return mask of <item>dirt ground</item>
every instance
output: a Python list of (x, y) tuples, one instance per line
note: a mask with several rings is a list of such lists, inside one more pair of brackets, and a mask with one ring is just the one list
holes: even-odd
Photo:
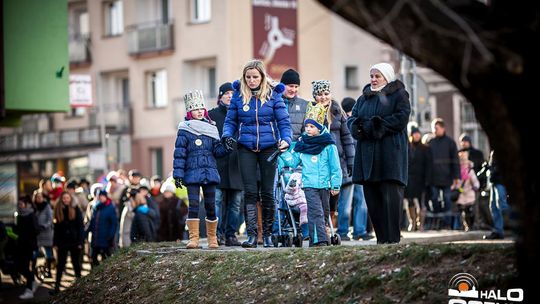
[(516, 287), (515, 249), (513, 243), (499, 244), (486, 243), (460, 244), (411, 244), (366, 246), (337, 246), (339, 247), (234, 251), (218, 250), (186, 250), (178, 243), (162, 243), (137, 246), (121, 251), (74, 285), (53, 299), (53, 303), (259, 303), (434, 303), (448, 302), (448, 283), (456, 273), (467, 272), (476, 278), (481, 289), (505, 289)]

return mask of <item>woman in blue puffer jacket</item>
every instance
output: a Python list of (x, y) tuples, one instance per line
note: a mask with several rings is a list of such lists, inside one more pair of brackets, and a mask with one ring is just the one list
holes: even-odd
[(245, 65), (241, 80), (233, 83), (234, 92), (224, 125), (222, 139), (228, 147), (232, 147), (237, 141), (241, 173), (244, 185), (244, 197), (248, 238), (241, 246), (252, 248), (257, 246), (257, 210), (256, 205), (258, 190), (256, 174), (258, 167), (260, 171), (260, 192), (262, 204), (263, 236), (264, 247), (273, 246), (271, 239), (272, 226), (274, 218), (273, 186), (276, 169), (276, 163), (275, 159), (268, 163), (267, 159), (277, 150), (286, 151), (291, 142), (292, 135), (289, 115), (282, 97), (285, 86), (280, 83), (272, 89), (263, 63), (259, 60), (252, 60)]
[(203, 94), (197, 90), (184, 96), (187, 115), (185, 121), (180, 122), (175, 145), (173, 168), (173, 176), (177, 187), (186, 187), (188, 191), (189, 206), (187, 224), (189, 231), (189, 242), (186, 248), (191, 249), (199, 248), (199, 212), (200, 190), (202, 186), (206, 216), (206, 225), (209, 248), (219, 248), (216, 236), (218, 220), (216, 216), (215, 199), (216, 185), (220, 184), (220, 177), (217, 167), (216, 157), (223, 157), (229, 153), (225, 147), (220, 141), (218, 130), (211, 120), (206, 109)]

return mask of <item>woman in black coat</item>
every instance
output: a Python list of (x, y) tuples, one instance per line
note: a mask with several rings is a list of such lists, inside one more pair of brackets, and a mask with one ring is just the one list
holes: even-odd
[(406, 128), (410, 113), (409, 96), (402, 82), (395, 79), (394, 71), (391, 65), (387, 63), (380, 63), (371, 67), (370, 72), (371, 84), (364, 87), (363, 94), (358, 99), (347, 122), (353, 135), (357, 140), (356, 150), (353, 173), (353, 182), (363, 185), (365, 198), (377, 238), (377, 243), (398, 243), (400, 239), (400, 216), (404, 194), (404, 187), (407, 183), (408, 150)]
[(405, 191), (405, 203), (409, 224), (408, 231), (418, 230), (423, 230), (423, 226), (425, 215), (427, 209), (424, 205), (425, 201), (425, 189), (428, 184), (431, 171), (431, 153), (428, 146), (422, 143), (421, 140), (422, 135), (419, 129), (415, 127), (412, 127), (410, 133), (410, 141), (408, 151), (409, 160), (408, 173), (408, 182)]
[(58, 262), (56, 276), (56, 281), (53, 293), (58, 293), (61, 280), (66, 264), (68, 252), (69, 252), (76, 278), (81, 278), (81, 266), (79, 257), (82, 251), (84, 238), (84, 230), (82, 214), (78, 207), (74, 202), (74, 200), (70, 193), (64, 191), (60, 196), (54, 208), (54, 234), (53, 243), (57, 248)]

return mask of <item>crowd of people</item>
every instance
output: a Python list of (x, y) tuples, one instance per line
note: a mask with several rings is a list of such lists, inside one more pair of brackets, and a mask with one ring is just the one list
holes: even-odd
[[(341, 240), (369, 240), (376, 236), (378, 244), (400, 243), (401, 230), (448, 229), (480, 229), (493, 222), (493, 232), (485, 238), (496, 239), (504, 237), (502, 212), (507, 211), (506, 192), (498, 174), (493, 153), (487, 163), (480, 151), (472, 147), (470, 136), (460, 137), (461, 150), (446, 133), (443, 119), (434, 119), (431, 133), (423, 135), (418, 128), (409, 122), (410, 110), (409, 94), (389, 63), (378, 63), (369, 68), (370, 83), (365, 86), (359, 98), (345, 97), (340, 104), (332, 93), (331, 81), (313, 80), (311, 101), (299, 98), (300, 75), (292, 69), (285, 71), (279, 81), (271, 80), (261, 60), (252, 60), (245, 65), (240, 79), (220, 86), (216, 105), (210, 109), (201, 91), (193, 90), (184, 96), (187, 117), (179, 124), (174, 148), (173, 171), (166, 179), (156, 176), (147, 179), (137, 170), (109, 172), (104, 181), (92, 184), (85, 180), (66, 179), (59, 173), (42, 180), (32, 196), (21, 196), (17, 206), (16, 232), (19, 236), (19, 264), (27, 284), (23, 299), (32, 298), (37, 285), (33, 277), (36, 257), (43, 250), (49, 277), (52, 265), (56, 264), (56, 282), (54, 292), (58, 292), (69, 252), (76, 276), (80, 278), (82, 255), (88, 255), (94, 267), (120, 247), (126, 247), (137, 242), (178, 241), (188, 234), (187, 249), (200, 248), (201, 227), (206, 231), (209, 249), (221, 246), (274, 247), (272, 237), (276, 215), (276, 171), (284, 166), (297, 171), (287, 182), (286, 202), (298, 208), (303, 237), (312, 246), (330, 246), (328, 226), (336, 227)], [(489, 200), (492, 217), (488, 218), (481, 206), (483, 196)], [(239, 227), (244, 221), (247, 238), (242, 244), (238, 239)]]

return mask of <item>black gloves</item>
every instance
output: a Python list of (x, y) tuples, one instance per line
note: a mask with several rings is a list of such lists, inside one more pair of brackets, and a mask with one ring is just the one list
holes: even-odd
[(176, 179), (175, 180), (175, 186), (178, 188), (185, 187), (185, 184), (182, 178), (178, 178)]
[(353, 170), (353, 166), (351, 165), (347, 165), (347, 172), (349, 177), (353, 176), (352, 175)]
[(223, 137), (222, 140), (222, 142), (226, 149), (230, 151), (233, 150), (236, 143), (236, 140), (232, 137)]

